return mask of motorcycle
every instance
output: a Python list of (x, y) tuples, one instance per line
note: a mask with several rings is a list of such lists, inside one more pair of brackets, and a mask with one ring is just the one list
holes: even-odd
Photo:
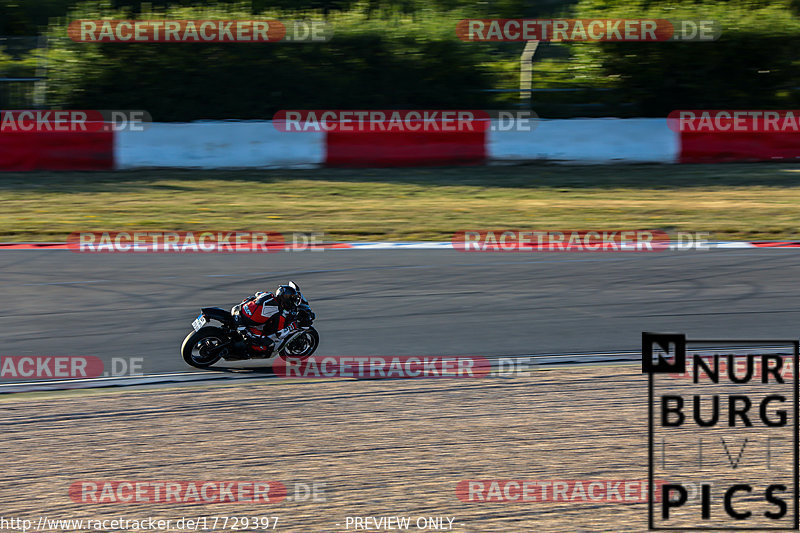
[[(217, 307), (201, 308), (201, 313), (192, 323), (193, 331), (186, 336), (180, 349), (185, 363), (204, 370), (221, 360), (267, 359), (277, 355), (283, 359), (290, 358), (301, 360), (311, 356), (319, 345), (319, 334), (312, 325), (315, 317), (308, 303), (301, 295), (301, 302), (295, 311), (285, 314), (287, 327), (294, 330), (274, 344), (271, 350), (253, 346), (248, 340), (245, 328), (238, 324), (233, 313)], [(300, 293), (299, 287), (291, 280), (288, 285)]]

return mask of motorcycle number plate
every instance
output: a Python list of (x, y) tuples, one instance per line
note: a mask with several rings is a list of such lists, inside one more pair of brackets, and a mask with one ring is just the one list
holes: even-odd
[(203, 327), (207, 322), (206, 318), (202, 315), (199, 315), (192, 323), (192, 327), (193, 327), (195, 331), (197, 331)]

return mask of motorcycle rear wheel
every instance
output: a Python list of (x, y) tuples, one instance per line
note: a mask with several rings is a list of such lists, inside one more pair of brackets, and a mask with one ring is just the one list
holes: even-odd
[(206, 326), (197, 331), (191, 333), (184, 339), (181, 350), (184, 361), (188, 364), (194, 367), (204, 369), (208, 368), (220, 360), (222, 356), (218, 354), (214, 355), (207, 354), (208, 349), (218, 345), (225, 341), (226, 336), (224, 332), (221, 328), (210, 326)]

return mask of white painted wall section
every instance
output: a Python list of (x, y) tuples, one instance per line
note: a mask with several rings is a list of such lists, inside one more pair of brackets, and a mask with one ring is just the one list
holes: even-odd
[(115, 134), (115, 154), (116, 168), (122, 169), (156, 167), (200, 168), (308, 168), (323, 164), (325, 157), (325, 134), (320, 132), (280, 132), (268, 121), (255, 121), (231, 122), (220, 121), (214, 122), (179, 123), (152, 123), (143, 131), (120, 131)]
[(489, 161), (504, 162), (543, 160), (590, 164), (627, 162), (634, 163), (677, 163), (680, 151), (680, 135), (668, 128), (666, 119), (656, 118), (619, 119), (613, 118), (593, 118), (586, 119), (540, 120), (533, 131), (488, 131), (487, 154)]

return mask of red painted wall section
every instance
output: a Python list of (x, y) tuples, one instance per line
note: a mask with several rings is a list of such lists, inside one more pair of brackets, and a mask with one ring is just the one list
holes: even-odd
[(113, 132), (1, 132), (0, 137), (0, 171), (67, 170), (108, 170), (114, 168), (114, 143)]
[(681, 132), (681, 140), (680, 163), (702, 163), (744, 161), (760, 161), (794, 159), (800, 158), (800, 133), (784, 132), (757, 132), (711, 133)]
[(326, 165), (333, 166), (362, 167), (370, 166), (385, 167), (404, 167), (429, 165), (482, 164), (486, 161), (486, 131), (460, 132), (328, 132), (326, 147)]

